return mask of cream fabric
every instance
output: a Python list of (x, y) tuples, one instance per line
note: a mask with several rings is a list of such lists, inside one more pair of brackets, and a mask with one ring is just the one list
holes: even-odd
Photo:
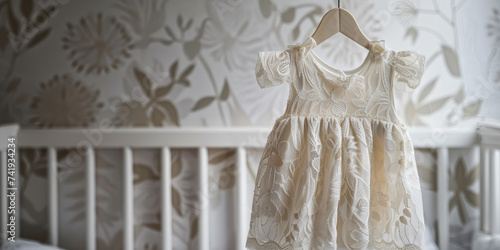
[[(246, 244), (249, 249), (422, 249), (425, 229), (420, 184), (414, 157), (413, 147), (404, 123), (395, 113), (393, 95), (395, 89), (410, 90), (418, 86), (425, 67), (425, 56), (416, 51), (393, 51), (387, 48), (384, 40), (372, 41), (364, 62), (355, 70), (343, 71), (333, 68), (319, 58), (312, 49), (317, 45), (310, 36), (303, 44), (290, 46), (286, 51), (273, 51), (259, 52), (256, 68), (257, 81), (262, 89), (283, 84), (291, 84), (285, 113), (277, 119), (267, 141), (257, 173), (252, 207), (250, 227)], [(383, 52), (376, 52), (374, 44), (383, 47)]]

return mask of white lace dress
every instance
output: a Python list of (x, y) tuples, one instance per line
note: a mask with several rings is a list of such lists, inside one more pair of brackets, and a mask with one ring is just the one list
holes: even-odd
[(395, 88), (415, 88), (419, 83), (425, 67), (425, 56), (416, 51), (393, 51), (387, 48), (384, 40), (370, 42), (370, 49), (363, 63), (355, 70), (343, 71), (333, 68), (319, 58), (312, 49), (317, 44), (310, 36), (305, 42), (283, 51), (273, 51), (259, 52), (256, 68), (257, 81), (262, 89), (285, 83), (289, 85), (289, 95), (285, 113), (277, 119), (267, 140), (257, 173), (252, 207), (250, 227), (245, 248), (253, 249), (423, 249), (424, 222), (421, 192), (412, 143), (404, 123), (395, 113), (393, 94)]

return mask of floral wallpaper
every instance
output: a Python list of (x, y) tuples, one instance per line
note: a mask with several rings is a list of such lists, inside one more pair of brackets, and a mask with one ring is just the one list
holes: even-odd
[[(288, 91), (286, 85), (261, 90), (256, 83), (254, 69), (257, 52), (267, 50), (285, 50), (287, 45), (299, 43), (312, 34), (324, 13), (337, 6), (337, 1), (231, 0), (91, 0), (87, 1), (57, 0), (2, 0), (0, 7), (0, 124), (16, 122), (24, 128), (70, 128), (95, 127), (108, 122), (116, 127), (159, 127), (270, 126), (284, 110)], [(412, 93), (398, 93), (396, 109), (409, 126), (452, 127), (472, 126), (480, 119), (500, 117), (500, 52), (500, 1), (432, 0), (426, 1), (410, 0), (358, 1), (341, 1), (341, 6), (353, 14), (365, 34), (372, 40), (385, 39), (388, 47), (395, 50), (417, 50), (426, 55), (427, 66), (420, 86)], [(452, 218), (450, 224), (453, 249), (469, 249), (473, 229), (477, 228), (479, 215), (478, 160), (474, 149), (451, 150), (449, 207)], [(135, 249), (158, 249), (161, 243), (160, 233), (159, 154), (158, 150), (136, 149), (134, 153)], [(122, 249), (121, 151), (117, 149), (98, 149), (96, 153), (97, 169), (97, 249)], [(192, 184), (197, 176), (197, 155), (195, 149), (175, 149), (172, 153), (172, 188), (174, 249), (195, 249), (198, 235), (195, 188)], [(232, 201), (235, 196), (235, 151), (231, 149), (209, 149), (211, 205), (210, 228), (222, 225), (223, 229), (211, 230), (211, 249), (234, 249)], [(46, 171), (47, 153), (45, 149), (23, 148), (21, 152), (22, 236), (43, 242), (47, 241)], [(84, 159), (70, 164), (64, 162), (78, 149), (59, 149), (58, 154), (60, 181), (60, 245), (68, 249), (83, 249), (84, 243)], [(366, 50), (342, 35), (336, 35), (318, 47), (316, 52), (326, 61), (342, 69), (354, 68), (361, 63)], [(436, 151), (423, 149), (416, 152), (426, 209), (426, 222), (436, 233)], [(248, 155), (248, 200), (250, 205), (261, 149), (251, 149)]]

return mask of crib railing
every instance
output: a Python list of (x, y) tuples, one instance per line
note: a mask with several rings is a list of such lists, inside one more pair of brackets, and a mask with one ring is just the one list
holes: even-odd
[[(124, 194), (124, 249), (133, 249), (133, 164), (132, 148), (161, 148), (161, 170), (162, 224), (162, 249), (172, 250), (172, 215), (171, 193), (170, 158), (170, 148), (197, 148), (199, 156), (198, 170), (199, 198), (199, 250), (209, 250), (209, 224), (208, 165), (208, 157), (207, 148), (235, 148), (237, 152), (237, 199), (236, 212), (237, 216), (234, 220), (237, 230), (236, 245), (238, 249), (244, 249), (248, 228), (248, 219), (246, 199), (247, 195), (246, 186), (246, 148), (264, 148), (270, 128), (252, 128), (236, 127), (232, 128), (144, 128), (68, 129), (55, 129), (51, 130), (33, 129), (21, 129), (18, 134), (18, 148), (31, 147), (48, 149), (48, 191), (49, 243), (58, 246), (57, 175), (57, 148), (84, 148), (86, 156), (86, 248), (92, 250), (96, 248), (95, 185), (95, 165), (94, 148), (121, 148), (123, 152), (124, 172), (123, 186)], [(478, 137), (473, 128), (469, 129), (409, 128), (414, 148), (430, 148), (437, 149), (438, 157), (438, 200), (448, 201), (448, 173), (449, 160), (448, 153), (449, 149), (475, 147), (478, 143)], [(448, 249), (449, 241), (448, 214), (448, 202), (438, 202), (438, 225), (440, 249)], [(7, 130), (0, 127), (0, 139)], [(6, 208), (2, 205), (1, 211), (3, 219)], [(2, 186), (5, 180), (2, 174)]]
[(480, 191), (481, 208), (480, 213), (480, 230), (474, 235), (473, 250), (492, 249), (496, 249), (500, 248), (500, 161), (499, 157), (500, 151), (500, 126), (495, 123), (482, 122), (478, 127), (478, 133), (480, 137), (480, 163), (481, 169), (480, 174), (481, 176)]

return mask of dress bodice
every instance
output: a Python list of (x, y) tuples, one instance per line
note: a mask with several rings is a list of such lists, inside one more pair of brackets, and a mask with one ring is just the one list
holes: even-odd
[(256, 68), (257, 82), (261, 88), (265, 88), (280, 85), (284, 83), (290, 84), (289, 95), (285, 112), (282, 116), (325, 116), (342, 118), (348, 116), (353, 117), (377, 119), (398, 124), (402, 123), (395, 113), (394, 104), (394, 92), (411, 90), (418, 86), (425, 67), (425, 56), (417, 51), (394, 51), (387, 48), (384, 40), (370, 41), (369, 50), (362, 64), (357, 68), (345, 71), (332, 67), (322, 60), (312, 49), (317, 46), (313, 38), (309, 37), (306, 41), (299, 45), (293, 45), (282, 51), (269, 51), (259, 52)]

